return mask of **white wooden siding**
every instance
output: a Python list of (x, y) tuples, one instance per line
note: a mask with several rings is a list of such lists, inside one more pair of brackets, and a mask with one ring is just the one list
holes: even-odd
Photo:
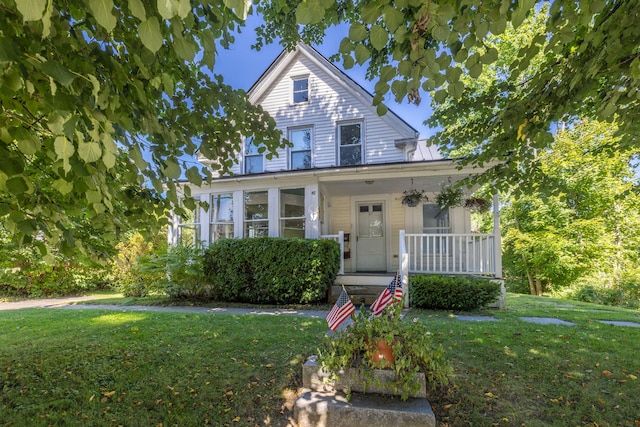
[[(312, 166), (317, 168), (337, 166), (337, 127), (339, 123), (351, 120), (360, 120), (363, 124), (365, 163), (376, 163), (397, 162), (406, 160), (404, 150), (393, 145), (396, 139), (410, 138), (415, 136), (410, 128), (403, 134), (392, 128), (381, 119), (370, 105), (357, 98), (346, 88), (334, 80), (334, 75), (326, 72), (305, 55), (298, 53), (295, 60), (270, 87), (262, 98), (261, 106), (271, 114), (285, 137), (289, 128), (307, 126), (313, 127), (312, 156)], [(308, 74), (310, 102), (306, 103), (292, 104), (292, 78)], [(283, 148), (278, 150), (279, 157), (275, 157), (271, 160), (265, 160), (265, 172), (283, 171), (288, 169), (288, 150)], [(242, 173), (242, 164), (237, 164), (232, 169), (235, 174)]]

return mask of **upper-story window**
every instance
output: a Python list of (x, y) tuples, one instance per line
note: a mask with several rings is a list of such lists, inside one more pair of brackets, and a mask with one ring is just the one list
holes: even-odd
[(309, 101), (309, 80), (307, 76), (303, 78), (297, 78), (293, 79), (293, 104), (300, 103), (305, 103)]
[(347, 123), (338, 125), (338, 139), (339, 147), (338, 151), (339, 159), (339, 165), (343, 166), (363, 164), (362, 157), (363, 152), (362, 145), (362, 123)]
[(311, 148), (312, 128), (300, 128), (298, 129), (293, 129), (289, 130), (289, 141), (293, 143), (293, 147), (290, 147), (289, 154), (290, 169), (302, 169), (311, 168)]
[(245, 174), (258, 173), (264, 172), (264, 156), (265, 146), (260, 142), (255, 141), (255, 137), (251, 136), (246, 138), (245, 143), (244, 170)]

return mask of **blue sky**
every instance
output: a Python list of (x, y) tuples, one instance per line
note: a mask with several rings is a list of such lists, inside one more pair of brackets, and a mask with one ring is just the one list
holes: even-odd
[[(265, 45), (260, 52), (250, 49), (256, 38), (254, 29), (260, 24), (261, 19), (252, 14), (247, 20), (241, 34), (236, 34), (236, 42), (227, 50), (220, 48), (216, 60), (214, 73), (223, 75), (225, 83), (237, 88), (248, 90), (279, 54), (283, 48), (278, 44)], [(419, 107), (405, 102), (397, 104), (393, 96), (387, 96), (385, 103), (392, 110), (420, 132), (420, 138), (426, 138), (436, 132), (423, 124), (423, 121), (431, 115), (430, 101), (424, 93), (422, 102)], [(348, 33), (348, 27), (343, 25), (339, 27), (332, 27), (328, 32), (322, 45), (314, 47), (327, 58), (338, 52), (340, 40)], [(372, 94), (375, 83), (364, 79), (366, 68), (357, 66), (344, 72)], [(338, 62), (337, 66), (342, 69), (342, 65)]]

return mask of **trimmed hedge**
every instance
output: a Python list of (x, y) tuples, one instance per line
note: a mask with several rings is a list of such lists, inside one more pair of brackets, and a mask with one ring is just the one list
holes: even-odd
[(486, 279), (458, 276), (436, 275), (410, 276), (410, 302), (411, 306), (420, 308), (450, 310), (469, 311), (483, 307), (495, 301), (500, 294), (500, 284)]
[(218, 301), (278, 304), (301, 304), (321, 301), (326, 298), (327, 291), (334, 281), (338, 271), (340, 251), (338, 243), (328, 240), (315, 240), (280, 238), (254, 238), (252, 239), (226, 239), (218, 241), (207, 249), (204, 254), (203, 270), (211, 289), (212, 297)]

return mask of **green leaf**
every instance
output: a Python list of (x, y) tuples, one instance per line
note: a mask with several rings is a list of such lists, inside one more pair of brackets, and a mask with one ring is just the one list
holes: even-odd
[(23, 16), (23, 21), (36, 21), (42, 19), (45, 9), (47, 1), (45, 0), (16, 0), (16, 5), (18, 10)]
[(6, 182), (6, 186), (9, 193), (14, 194), (21, 194), (26, 192), (29, 190), (29, 186), (25, 180), (22, 176), (15, 176), (10, 178)]
[(399, 26), (404, 22), (404, 15), (401, 11), (397, 9), (392, 6), (385, 6), (383, 13), (383, 19), (390, 33), (394, 33)]
[(379, 51), (383, 49), (386, 44), (388, 39), (388, 35), (387, 31), (378, 25), (373, 25), (370, 30), (370, 34), (369, 37), (373, 48)]
[(251, 6), (251, 0), (224, 0), (224, 5), (232, 9), (237, 17), (243, 20), (246, 20), (249, 10)]
[(353, 66), (355, 65), (355, 62), (352, 56), (348, 55), (343, 55), (343, 65), (345, 69), (349, 69), (354, 67)]
[(39, 141), (35, 138), (27, 138), (19, 140), (17, 144), (19, 150), (23, 153), (28, 156), (35, 154), (39, 148)]
[(177, 15), (178, 11), (178, 6), (175, 0), (157, 0), (157, 7), (161, 17), (165, 20), (170, 20)]
[(363, 25), (357, 22), (355, 22), (350, 26), (349, 31), (349, 39), (355, 42), (359, 42), (367, 38), (368, 35), (367, 28)]
[(177, 179), (179, 178), (181, 173), (181, 169), (178, 163), (175, 159), (168, 159), (165, 161), (165, 165), (164, 172), (165, 176), (171, 179)]
[(367, 47), (363, 44), (357, 44), (355, 50), (355, 54), (356, 62), (360, 65), (364, 64), (370, 57), (371, 53)]
[(90, 203), (97, 203), (101, 201), (102, 200), (102, 196), (100, 192), (95, 190), (88, 190), (85, 194), (85, 196), (86, 200)]
[(319, 0), (308, 0), (299, 4), (296, 10), (296, 19), (298, 23), (303, 25), (314, 24), (320, 23), (323, 19), (325, 14), (325, 9), (321, 4)]
[(112, 0), (88, 0), (91, 11), (99, 25), (101, 25), (107, 32), (111, 32), (115, 28), (116, 24), (116, 17), (112, 13), (114, 5)]
[(384, 116), (388, 111), (388, 107), (385, 105), (381, 103), (377, 105), (376, 109), (378, 116)]
[(64, 86), (67, 87), (72, 83), (76, 76), (70, 72), (67, 68), (60, 63), (56, 61), (48, 61), (41, 64), (40, 69), (46, 74), (52, 77)]
[(448, 91), (451, 96), (456, 99), (460, 98), (462, 96), (464, 89), (464, 85), (462, 82), (458, 81), (457, 82), (450, 84), (448, 88)]
[(133, 145), (130, 150), (129, 153), (130, 158), (133, 160), (137, 167), (141, 170), (144, 170), (150, 165), (143, 159), (141, 151), (138, 145)]
[(189, 42), (186, 38), (182, 37), (175, 38), (174, 47), (179, 56), (186, 61), (192, 62), (194, 58), (197, 50), (197, 48), (195, 45)]
[(73, 189), (73, 183), (67, 181), (61, 178), (56, 180), (52, 183), (52, 187), (63, 195), (69, 194)]
[(202, 177), (200, 173), (199, 172), (198, 167), (194, 166), (192, 167), (191, 167), (187, 170), (185, 175), (189, 182), (199, 187), (202, 183)]
[(154, 53), (159, 50), (163, 43), (163, 38), (160, 30), (158, 18), (153, 16), (148, 19), (139, 25), (138, 30), (139, 35), (142, 42), (150, 51)]
[(444, 25), (435, 25), (432, 30), (432, 34), (434, 38), (435, 39), (441, 41), (446, 41), (449, 35), (450, 31), (448, 26)]
[(145, 21), (147, 19), (146, 16), (146, 12), (143, 4), (141, 0), (129, 0), (128, 3), (129, 9), (132, 15), (137, 18), (141, 21)]
[(102, 154), (102, 151), (99, 144), (96, 142), (80, 142), (78, 148), (78, 153), (81, 159), (88, 163), (94, 162), (101, 158)]
[(72, 156), (75, 151), (74, 145), (68, 140), (66, 136), (58, 136), (54, 142), (54, 149), (58, 160), (63, 160), (68, 159)]
[(377, 2), (367, 2), (362, 8), (361, 15), (362, 21), (369, 24), (374, 24), (381, 15), (379, 5)]
[(482, 55), (480, 59), (481, 63), (482, 63), (486, 65), (492, 64), (494, 62), (498, 59), (499, 53), (497, 49), (495, 48), (490, 48)]

